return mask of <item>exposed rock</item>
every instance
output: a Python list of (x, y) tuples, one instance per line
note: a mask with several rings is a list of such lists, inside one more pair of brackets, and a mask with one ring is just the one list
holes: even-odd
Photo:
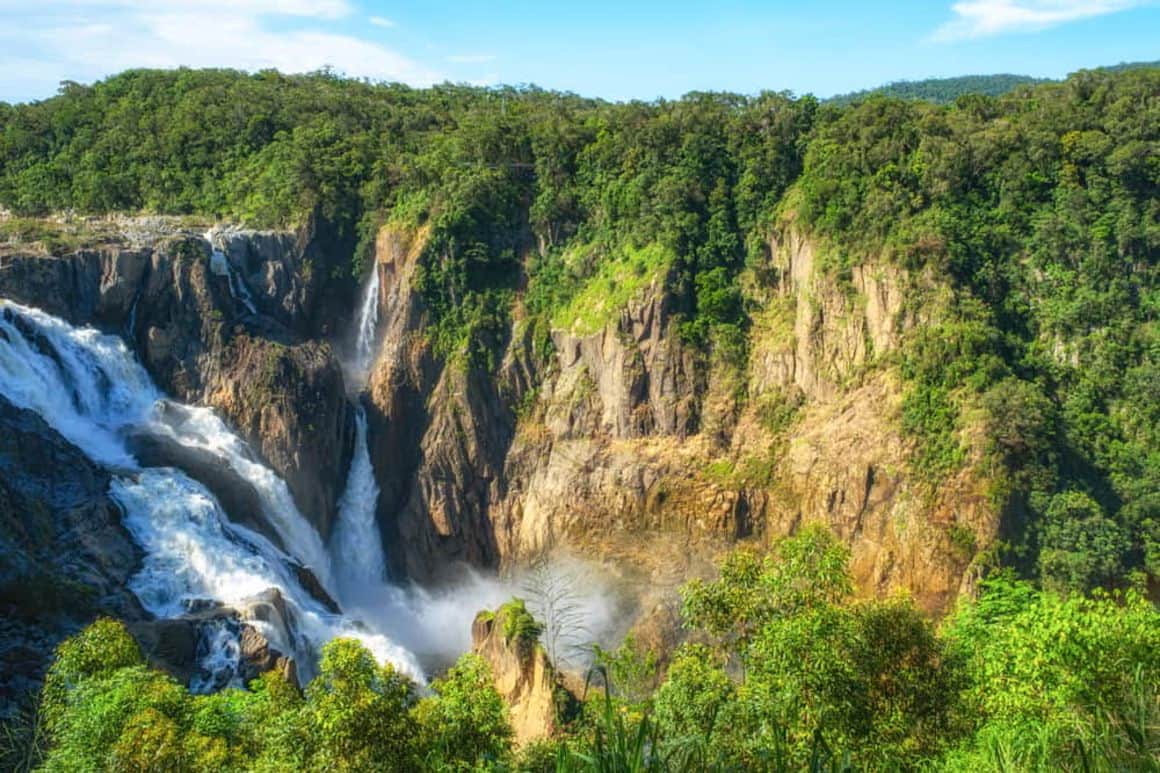
[(623, 438), (651, 435), (689, 435), (697, 431), (699, 399), (697, 358), (682, 346), (670, 308), (671, 297), (664, 289), (664, 279), (658, 279), (642, 296), (623, 309), (616, 323), (586, 337), (577, 337), (567, 331), (553, 331), (560, 375), (551, 384), (546, 422), (554, 435), (561, 438), (600, 435)]
[(901, 395), (897, 385), (879, 378), (845, 395), (842, 399), (810, 409), (800, 421), (778, 470), (777, 497), (760, 502), (765, 527), (772, 536), (789, 533), (805, 522), (822, 522), (851, 546), (851, 570), (858, 588), (866, 595), (885, 594), (895, 589), (905, 589), (919, 605), (936, 614), (951, 607), (967, 579), (972, 554), (955, 548), (949, 534), (952, 527), (968, 530), (980, 545), (991, 544), (999, 531), (999, 517), (969, 465), (935, 492), (908, 472), (907, 461), (913, 449), (897, 429)]
[(292, 563), (291, 567), (298, 582), (304, 590), (323, 605), (329, 612), (336, 613), (340, 611), (339, 606), (326, 590), (312, 570), (297, 563)]
[(128, 317), (147, 270), (152, 251), (148, 248), (109, 247), (82, 250), (66, 257), (59, 257), (24, 254), (5, 256), (0, 271), (0, 296), (39, 308), (75, 323), (92, 323), (109, 327), (120, 327)]
[(103, 614), (130, 621), (143, 619), (146, 614), (126, 585), (140, 563), (140, 553), (120, 522), (120, 510), (107, 494), (110, 477), (33, 412), (17, 408), (0, 395), (0, 708), (2, 714), (23, 693), (37, 687), (58, 642)]
[(472, 623), (472, 649), (489, 664), (497, 691), (507, 704), (517, 747), (553, 735), (559, 728), (559, 700), (564, 689), (555, 669), (541, 646), (536, 642), (519, 636), (508, 639), (505, 634), (505, 616), (514, 612), (506, 604), (495, 613), (481, 612)]
[[(301, 234), (232, 231), (225, 241), (231, 259), (238, 263), (261, 313), (254, 316), (232, 292), (230, 276), (218, 276), (210, 269), (209, 246), (201, 235), (163, 227), (112, 244), (59, 257), (19, 253), (5, 256), (0, 273), (0, 295), (57, 314), (76, 324), (93, 324), (106, 330), (126, 333), (144, 365), (161, 388), (182, 402), (205, 403), (220, 411), (272, 468), (286, 480), (302, 512), (326, 538), (332, 525), (353, 441), (353, 414), (346, 400), (339, 361), (328, 343), (302, 338), (316, 331), (333, 257), (325, 250), (335, 239), (313, 221)], [(328, 268), (319, 276), (313, 269)]]
[(243, 625), (240, 642), (241, 670), (239, 676), (246, 683), (269, 671), (275, 671), (292, 684), (298, 684), (297, 668), (295, 661), (272, 648), (269, 641), (253, 625)]
[(201, 625), (220, 613), (216, 612), (206, 615), (181, 617), (169, 619), (139, 621), (129, 626), (130, 631), (150, 665), (165, 671), (183, 684), (188, 684), (197, 671), (198, 645)]
[(138, 306), (136, 324), (144, 364), (166, 392), (185, 402), (205, 402), (218, 410), (286, 481), (304, 515), (327, 537), (336, 512), (335, 508), (353, 440), (353, 414), (345, 399), (341, 368), (329, 345), (313, 341), (297, 342), (292, 333), (271, 320), (250, 318), (243, 326), (235, 321), (247, 311), (230, 293), (228, 279), (211, 274), (206, 243), (185, 241), (156, 256)]
[[(935, 316), (947, 293), (936, 277), (909, 275), (882, 256), (867, 256), (844, 284), (820, 268), (817, 244), (789, 223), (770, 241), (768, 265), (757, 269), (748, 289), (755, 311), (748, 368), (743, 373), (685, 350), (677, 331), (667, 284), (658, 281), (627, 305), (604, 329), (585, 337), (554, 330), (555, 358), (538, 363), (518, 314), (502, 361), (494, 375), (438, 361), (425, 340), (426, 313), (411, 280), (425, 245), (425, 232), (385, 228), (378, 242), (378, 268), (382, 273), (384, 343), (370, 384), (376, 471), (384, 485), (379, 514), (385, 531), (406, 552), (395, 559), (405, 573), (424, 580), (452, 559), (487, 565), (517, 563), (562, 544), (596, 555), (618, 554), (638, 566), (651, 566), (659, 550), (670, 563), (681, 564), (690, 553), (708, 559), (737, 539), (773, 540), (810, 521), (824, 522), (852, 546), (854, 575), (865, 594), (907, 589), (930, 611), (945, 610), (968, 579), (972, 556), (951, 545), (950, 529), (969, 529), (981, 551), (995, 540), (999, 516), (981, 493), (972, 461), (940, 492), (930, 492), (907, 465), (914, 450), (902, 433), (898, 413), (901, 388), (886, 359), (912, 327)], [(768, 426), (763, 416), (771, 410), (787, 417), (780, 426)], [(930, 302), (925, 309), (906, 301), (919, 293)]]

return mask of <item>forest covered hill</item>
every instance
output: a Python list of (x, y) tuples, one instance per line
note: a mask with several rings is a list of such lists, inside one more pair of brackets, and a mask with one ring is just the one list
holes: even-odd
[[(1052, 79), (1040, 78), (1024, 75), (1004, 73), (988, 75), (974, 75), (916, 80), (904, 80), (892, 82), (884, 86), (836, 95), (825, 100), (830, 103), (844, 105), (873, 96), (882, 96), (933, 102), (937, 104), (946, 104), (964, 95), (975, 94), (996, 97), (1009, 93), (1018, 87), (1052, 82)], [(1143, 68), (1156, 68), (1160, 62), (1130, 62), (1096, 69), (1111, 72)]]

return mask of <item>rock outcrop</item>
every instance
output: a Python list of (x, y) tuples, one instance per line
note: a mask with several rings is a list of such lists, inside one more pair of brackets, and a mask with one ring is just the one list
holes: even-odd
[(529, 616), (521, 601), (507, 603), (497, 611), (478, 613), (472, 625), (472, 649), (489, 664), (497, 691), (509, 707), (510, 719), (517, 747), (556, 734), (560, 724), (559, 713), (562, 702), (567, 698), (561, 680), (544, 650), (535, 640), (535, 634), (527, 631), (515, 632), (509, 617), (513, 615)]
[(0, 713), (16, 707), (16, 701), (38, 685), (59, 641), (103, 614), (129, 621), (143, 620), (146, 614), (126, 585), (140, 563), (140, 552), (121, 523), (119, 507), (108, 496), (109, 476), (33, 412), (18, 408), (0, 395)]

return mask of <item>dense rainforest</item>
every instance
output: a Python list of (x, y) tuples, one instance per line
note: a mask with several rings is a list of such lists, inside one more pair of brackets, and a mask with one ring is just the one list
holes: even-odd
[(927, 101), (938, 104), (947, 104), (966, 94), (979, 94), (994, 97), (999, 97), (1020, 87), (1033, 85), (1048, 81), (1029, 76), (1010, 74), (963, 76), (947, 78), (935, 78), (916, 81), (898, 81), (879, 87), (835, 96), (826, 101), (836, 104), (845, 105), (874, 96), (896, 97), (903, 99)]
[[(11, 731), (10, 758), (58, 769), (414, 769), (797, 769), (1157, 769), (1160, 620), (1153, 605), (1160, 555), (1160, 68), (1078, 72), (1063, 82), (1019, 85), (999, 97), (967, 92), (943, 104), (872, 94), (835, 105), (789, 94), (692, 93), (677, 101), (611, 103), (532, 88), (408, 87), (347, 80), (326, 72), (303, 76), (225, 71), (130, 71), (90, 86), (66, 82), (56, 98), (0, 108), (0, 237), (67, 251), (78, 236), (46, 216), (60, 212), (185, 214), (282, 229), (322, 220), (338, 234), (350, 257), (331, 269), (337, 282), (364, 276), (383, 225), (427, 229), (416, 281), (431, 320), (428, 334), (438, 355), (474, 372), (494, 373), (515, 317), (532, 332), (539, 357), (551, 356), (553, 329), (594, 332), (643, 287), (659, 280), (674, 300), (682, 344), (724, 372), (742, 372), (770, 323), (758, 288), (769, 269), (770, 233), (793, 226), (819, 244), (817, 269), (851, 297), (866, 254), (930, 283), (910, 286), (902, 303), (913, 324), (897, 348), (867, 357), (899, 378), (911, 474), (934, 492), (968, 463), (986, 471), (986, 499), (1003, 515), (999, 542), (976, 560), (978, 590), (937, 626), (905, 599), (862, 601), (853, 597), (846, 550), (824, 531), (806, 529), (762, 555), (743, 547), (725, 557), (717, 580), (690, 582), (683, 590), (682, 620), (695, 641), (658, 662), (632, 644), (599, 655), (595, 689), (569, 714), (567, 735), (513, 755), (502, 709), (479, 662), (469, 656), (424, 694), (350, 642), (335, 641), (303, 694), (268, 675), (251, 690), (195, 696), (144, 664), (132, 641), (114, 622), (102, 622), (61, 646), (37, 716)], [(759, 409), (774, 431), (795, 420), (795, 397)], [(537, 635), (532, 621), (511, 636)]]

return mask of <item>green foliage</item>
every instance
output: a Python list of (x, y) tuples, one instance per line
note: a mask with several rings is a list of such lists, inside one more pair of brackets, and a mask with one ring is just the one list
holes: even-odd
[(436, 696), (422, 699), (416, 707), (414, 715), (418, 725), (423, 764), (428, 770), (473, 770), (505, 760), (509, 754), (512, 731), (508, 719), (508, 708), (493, 687), (490, 667), (478, 655), (466, 654), (444, 677), (431, 684)]
[[(597, 332), (616, 319), (622, 310), (654, 282), (663, 282), (674, 257), (660, 244), (652, 243), (641, 249), (626, 248), (623, 255), (599, 260), (594, 274), (585, 281), (568, 303), (553, 313), (551, 319), (553, 326), (580, 335), (588, 335)], [(564, 264), (580, 262), (581, 258), (575, 255), (564, 255)], [(581, 272), (576, 267), (572, 271)]]
[(966, 95), (1001, 96), (1018, 88), (1048, 82), (1044, 79), (1039, 79), (1028, 76), (1011, 74), (994, 74), (925, 79), (918, 81), (898, 81), (878, 88), (838, 95), (826, 100), (829, 104), (846, 105), (875, 96), (893, 97), (910, 100), (921, 100), (939, 104), (951, 103)]
[(852, 603), (847, 551), (825, 530), (814, 527), (780, 543), (775, 554), (762, 559), (748, 551), (734, 551), (723, 561), (720, 578), (712, 583), (692, 582), (685, 588), (685, 622), (716, 637), (721, 654), (738, 658), (745, 678), (736, 684), (728, 676), (724, 664), (703, 648), (693, 648), (677, 659), (657, 695), (657, 715), (671, 733), (697, 738), (712, 758), (747, 767), (776, 761), (803, 766), (824, 747), (839, 748), (863, 765), (911, 764), (937, 750), (951, 722), (960, 676), (928, 620), (907, 602)]
[[(796, 561), (796, 569), (777, 569), (777, 563), (740, 550), (726, 557), (716, 583), (690, 583), (690, 621), (715, 638), (719, 650), (691, 644), (675, 657), (666, 679), (653, 697), (660, 749), (692, 751), (701, 768), (794, 769), (818, 764), (874, 769), (1153, 769), (1160, 744), (1157, 670), (1160, 666), (1160, 611), (1137, 593), (1061, 596), (1001, 577), (984, 583), (979, 601), (965, 603), (940, 634), (908, 601), (854, 602), (832, 582), (831, 551), (821, 534), (793, 537), (778, 547), (784, 561)], [(787, 603), (765, 604), (787, 575), (832, 589)], [(723, 655), (740, 654), (741, 674), (732, 673)]]
[[(355, 640), (335, 639), (323, 648), (318, 675), (303, 693), (276, 673), (267, 672), (246, 690), (229, 689), (213, 695), (192, 695), (166, 675), (144, 667), (132, 638), (121, 624), (103, 619), (61, 645), (40, 703), (49, 750), (43, 761), (43, 770), (219, 771), (224, 770), (471, 770), (501, 762), (509, 757), (511, 736), (506, 707), (492, 685), (490, 669), (476, 656), (466, 655), (445, 677), (433, 683), (433, 694), (418, 701), (412, 684), (388, 665), (381, 665)], [(14, 768), (23, 760), (39, 758), (35, 755), (12, 760)]]
[(967, 665), (971, 685), (965, 692), (970, 719), (977, 729), (949, 758), (953, 769), (976, 769), (980, 764), (1023, 769), (1155, 769), (1155, 754), (1160, 745), (1156, 684), (1160, 683), (1160, 611), (1134, 591), (1119, 595), (1061, 596), (1000, 577), (985, 584), (978, 602), (965, 604), (951, 621), (945, 637)]
[[(905, 334), (900, 363), (907, 385), (901, 421), (919, 447), (911, 466), (935, 487), (966, 460), (964, 433), (986, 415), (995, 500), (1011, 517), (1009, 557), (1028, 575), (1051, 575), (1049, 582), (1080, 588), (1112, 583), (1155, 559), (1157, 465), (1155, 400), (1139, 379), (1156, 379), (1155, 297), (1160, 236), (1157, 215), (1160, 169), (1148, 161), (1160, 146), (1160, 109), (1155, 100), (1160, 70), (1148, 67), (1078, 73), (1063, 81), (1001, 97), (965, 96), (944, 107), (873, 96), (825, 115), (815, 126), (794, 198), (800, 216), (842, 254), (835, 271), (865, 256), (884, 255), (912, 272), (950, 277), (951, 292), (936, 302), (918, 284), (911, 309), (924, 322)], [(1090, 539), (1046, 514), (1053, 497), (1074, 488), (1087, 492), (1102, 512)]]
[(726, 671), (722, 659), (704, 645), (687, 645), (676, 653), (668, 670), (666, 679), (657, 691), (654, 698), (656, 721), (669, 744), (691, 742), (697, 746), (708, 749), (716, 746), (719, 738), (730, 735), (730, 716), (735, 706), (737, 687)]
[(619, 697), (631, 704), (640, 704), (650, 696), (656, 687), (658, 674), (658, 658), (656, 653), (646, 649), (638, 643), (634, 635), (630, 632), (615, 650), (606, 650), (597, 645), (593, 645), (595, 664), (605, 669), (612, 684), (616, 685)]
[[(46, 742), (29, 755), (26, 747), (0, 746), (9, 768), (50, 770), (525, 770), (602, 771), (935, 769), (944, 770), (1155, 770), (1160, 742), (1160, 611), (1137, 591), (1057, 594), (1001, 574), (983, 582), (978, 600), (966, 600), (940, 631), (907, 600), (859, 601), (851, 597), (845, 551), (823, 530), (809, 529), (781, 542), (769, 557), (738, 550), (724, 559), (719, 580), (689, 583), (686, 620), (706, 643), (688, 643), (676, 652), (659, 687), (652, 689), (655, 661), (629, 640), (589, 674), (600, 683), (565, 734), (514, 752), (507, 707), (493, 686), (491, 670), (479, 656), (467, 654), (419, 700), (412, 685), (352, 640), (335, 640), (324, 647), (317, 677), (302, 692), (275, 673), (266, 673), (246, 690), (229, 689), (213, 695), (191, 695), (167, 676), (145, 667), (124, 626), (104, 619), (62, 645), (40, 705)], [(1092, 508), (1081, 496), (1067, 496), (1058, 507)]]
[(1099, 585), (1112, 582), (1121, 576), (1121, 562), (1129, 547), (1127, 538), (1120, 526), (1106, 517), (1098, 503), (1086, 494), (1076, 491), (1065, 491), (1053, 496), (1046, 510), (1039, 555), (1039, 570), (1045, 587), (1057, 590), (1089, 590)]
[(30, 773), (40, 767), (47, 751), (48, 739), (46, 729), (40, 713), (40, 703), (35, 694), (26, 694), (6, 706), (6, 713), (0, 717), (0, 769), (17, 773)]
[(744, 548), (731, 552), (721, 564), (719, 579), (710, 582), (694, 579), (682, 588), (683, 614), (687, 626), (704, 630), (719, 639), (726, 652), (745, 658), (753, 640), (771, 621), (822, 605), (833, 604), (852, 593), (852, 583), (847, 567), (849, 552), (823, 527), (815, 525), (806, 528), (793, 538), (781, 541), (774, 554), (764, 557)]
[(505, 640), (509, 643), (516, 643), (522, 646), (535, 645), (543, 631), (543, 625), (537, 622), (526, 606), (526, 602), (522, 599), (517, 597), (510, 600), (501, 606), (496, 613), (496, 618), (502, 627)]
[(645, 773), (655, 771), (680, 770), (686, 766), (672, 765), (661, 750), (657, 726), (648, 715), (636, 716), (614, 703), (611, 697), (612, 690), (605, 671), (598, 668), (597, 672), (604, 677), (604, 689), (602, 697), (597, 697), (598, 707), (593, 717), (589, 731), (573, 749), (562, 749), (557, 760), (557, 771), (568, 773), (587, 771), (594, 773)]
[(102, 677), (121, 669), (144, 665), (144, 659), (136, 642), (121, 623), (103, 617), (96, 621), (78, 635), (63, 642), (57, 649), (53, 664), (46, 675), (41, 711), (49, 730), (56, 728), (67, 708), (70, 692), (89, 679)]
[(417, 724), (408, 711), (413, 700), (411, 683), (388, 665), (380, 666), (362, 645), (353, 640), (336, 639), (324, 647), (318, 675), (306, 689), (305, 721), (310, 731), (312, 748), (311, 764), (319, 768), (348, 770), (403, 769), (414, 763), (412, 739), (417, 731)]

